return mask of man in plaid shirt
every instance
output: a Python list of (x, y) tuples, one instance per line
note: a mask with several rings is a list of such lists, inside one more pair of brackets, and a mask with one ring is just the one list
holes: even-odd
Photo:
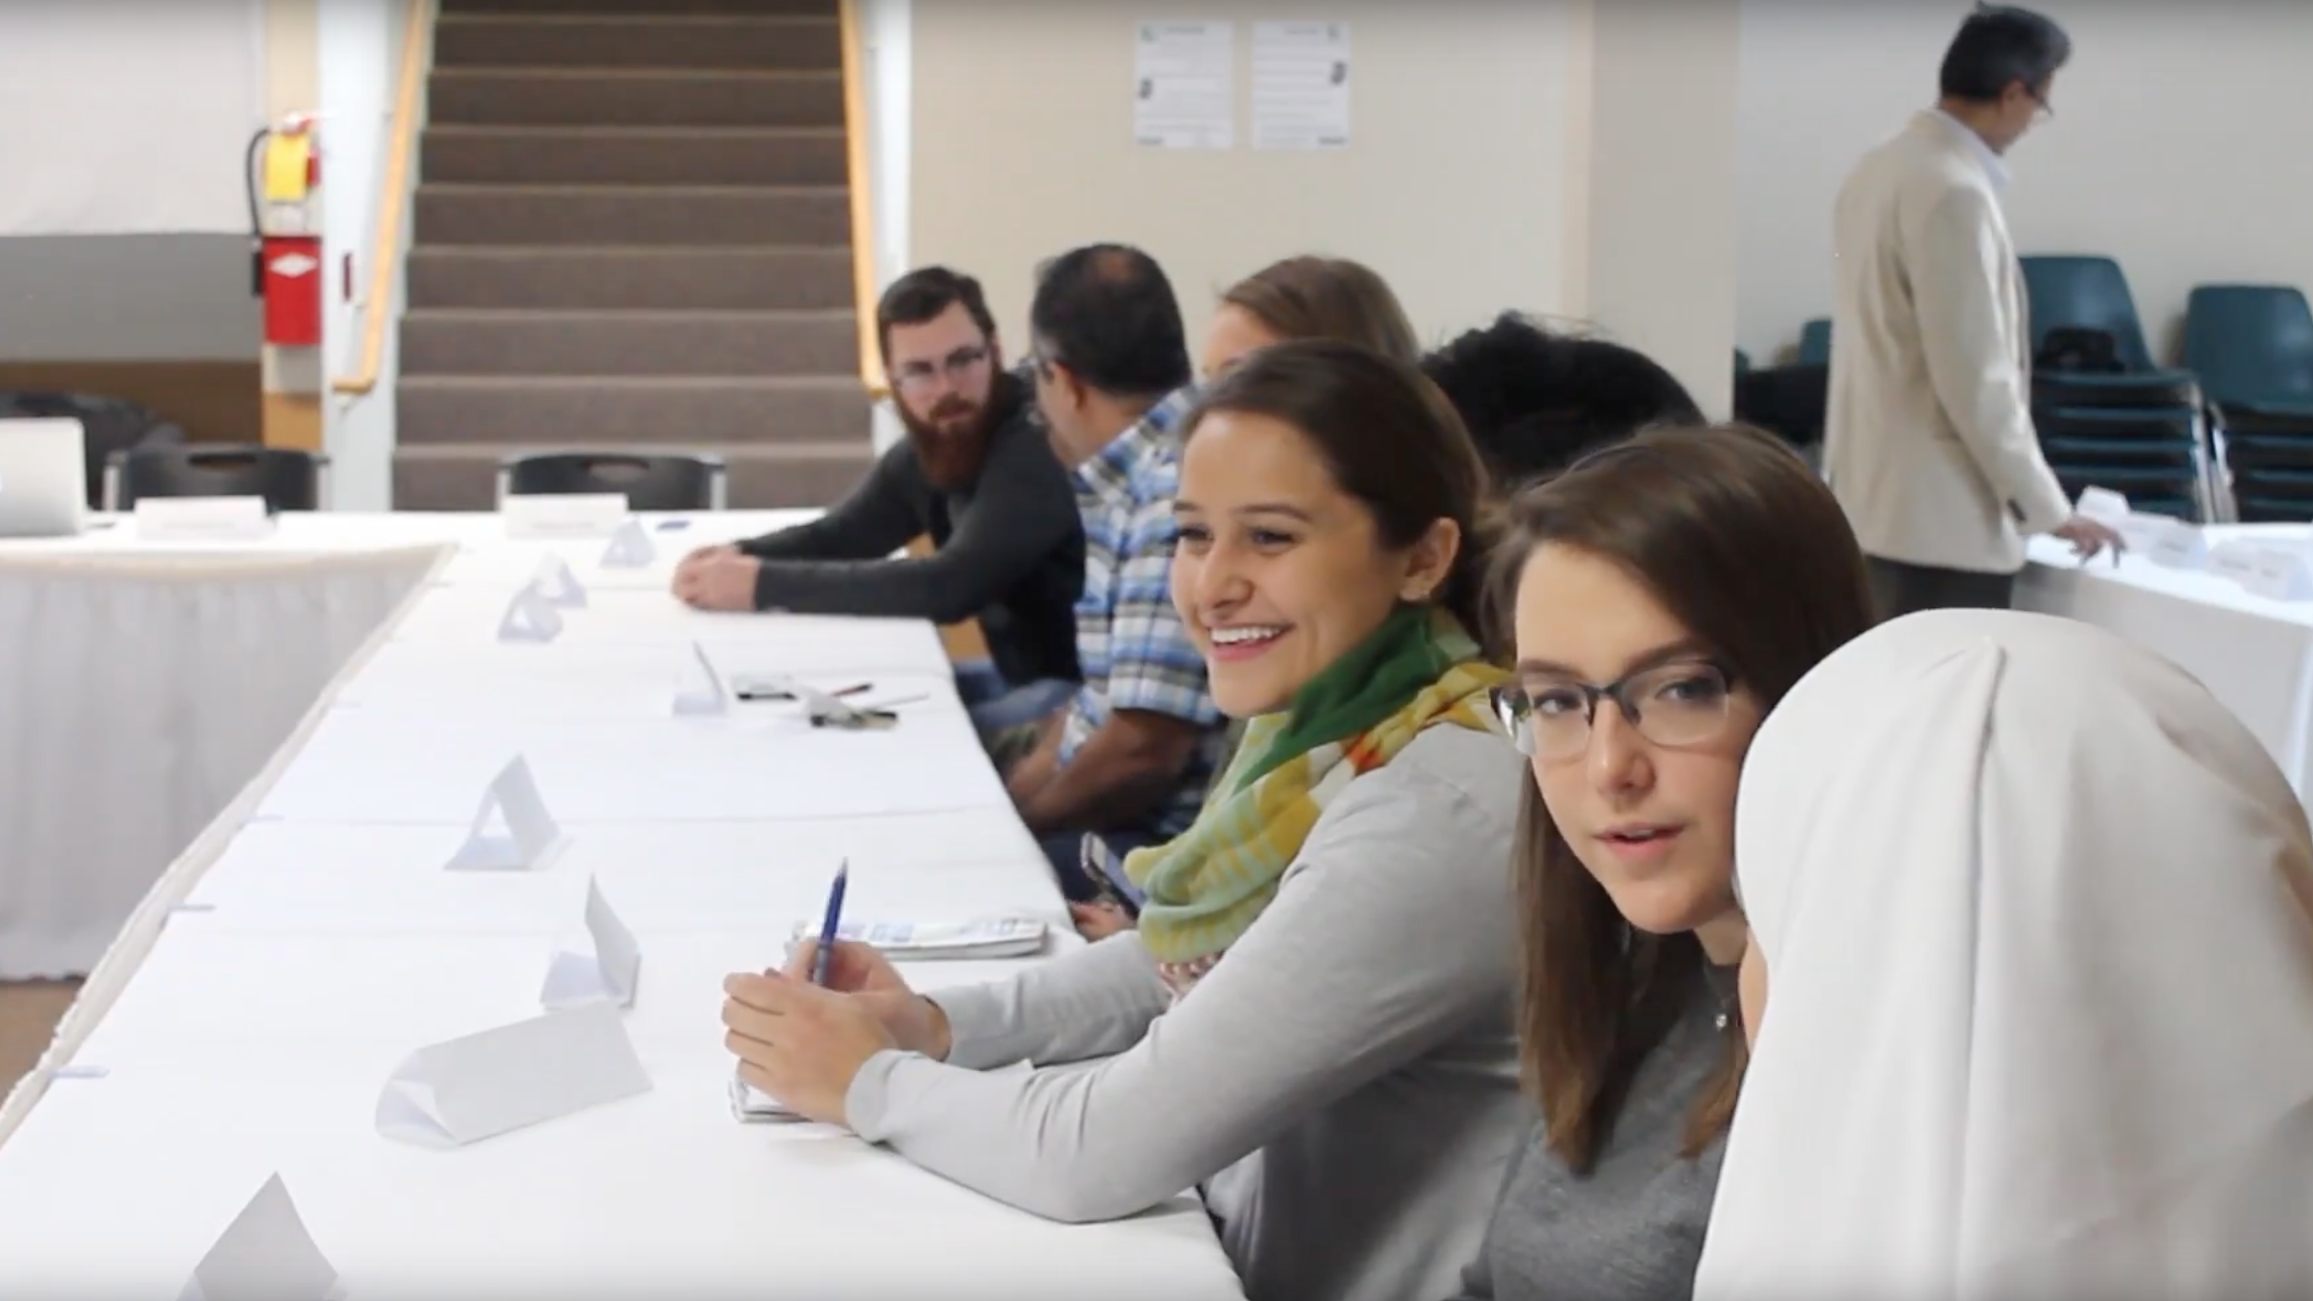
[(1006, 779), (1022, 818), (1044, 844), (1069, 898), (1080, 903), (1115, 894), (1134, 897), (1118, 868), (1125, 852), (1179, 835), (1195, 819), (1223, 742), (1223, 720), (1209, 695), (1204, 661), (1189, 638), (1169, 593), (1181, 421), (1192, 400), (1185, 332), (1170, 282), (1155, 262), (1137, 249), (1097, 244), (1064, 254), (1043, 269), (1031, 313), (1037, 400), (1062, 461), (1074, 467), (1086, 538), (1086, 582), (1076, 610), (1082, 687)]

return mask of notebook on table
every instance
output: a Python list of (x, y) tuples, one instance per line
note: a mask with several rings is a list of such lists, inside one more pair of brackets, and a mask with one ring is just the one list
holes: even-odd
[[(1043, 950), (1049, 928), (1046, 922), (1034, 918), (1014, 917), (951, 922), (844, 922), (838, 929), (839, 940), (869, 944), (894, 961), (981, 960), (1030, 956)], [(817, 939), (819, 928), (808, 921), (797, 924), (792, 937), (797, 942)]]

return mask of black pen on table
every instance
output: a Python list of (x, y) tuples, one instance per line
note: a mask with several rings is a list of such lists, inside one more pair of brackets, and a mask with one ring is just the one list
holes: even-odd
[(840, 925), (848, 879), (848, 858), (842, 862), (831, 886), (818, 947), (814, 960), (812, 978), (814, 984), (823, 987), (827, 985), (831, 971), (832, 956)]

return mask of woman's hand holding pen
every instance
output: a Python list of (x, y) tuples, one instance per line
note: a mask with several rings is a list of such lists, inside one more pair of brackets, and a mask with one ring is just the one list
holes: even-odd
[(739, 1058), (739, 1074), (745, 1081), (805, 1117), (827, 1123), (846, 1123), (846, 1096), (859, 1071), (877, 1052), (897, 1048), (940, 1059), (947, 1055), (947, 1021), (935, 1004), (913, 993), (889, 962), (870, 946), (839, 942), (832, 951), (826, 988), (811, 983), (818, 943), (799, 944), (784, 973), (734, 974), (725, 980), (726, 1046)]

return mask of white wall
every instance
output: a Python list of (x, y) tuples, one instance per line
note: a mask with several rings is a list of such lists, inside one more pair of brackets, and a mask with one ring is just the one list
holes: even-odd
[(1731, 351), (1737, 309), (1735, 119), (1738, 96), (1738, 23), (1735, 9), (1719, 0), (1597, 0), (1587, 7), (1587, 140), (1568, 193), (1588, 192), (1584, 229), (1572, 246), (1582, 280), (1581, 313), (1609, 336), (1646, 353), (1676, 376), (1707, 415), (1724, 418), (1732, 405)]
[[(914, 5), (909, 255), (915, 263), (947, 262), (985, 281), (1008, 349), (1022, 350), (1033, 269), (1041, 259), (1087, 241), (1116, 240), (1139, 244), (1163, 262), (1197, 329), (1220, 288), (1282, 255), (1325, 252), (1366, 261), (1396, 286), (1418, 330), (1433, 340), (1513, 307), (1555, 313), (1570, 305), (1569, 248), (1585, 193), (1571, 179), (1572, 0), (1434, 0), (1417, 6), (1392, 0), (1281, 1), (1260, 6), (1220, 3), (1168, 12), (1112, 0), (976, 0)], [(1240, 147), (1227, 152), (1137, 149), (1130, 135), (1134, 25), (1143, 17), (1237, 17)], [(1336, 18), (1352, 23), (1353, 147), (1336, 153), (1252, 152), (1243, 75), (1254, 18)]]
[(264, 29), (262, 0), (0, 0), (0, 235), (88, 235), (246, 232), (244, 145), (264, 119)]
[[(875, 219), (873, 256), (877, 284), (884, 287), (910, 269), (911, 168), (913, 81), (912, 49), (914, 20), (912, 0), (860, 0), (864, 101), (869, 116), (867, 145)], [(904, 436), (904, 429), (889, 402), (876, 404), (871, 424), (873, 446), (881, 453)]]
[[(331, 378), (358, 373), (366, 318), (373, 311), (387, 315), (386, 352), (376, 387), (368, 395), (327, 396), (324, 407), (324, 445), (332, 459), (332, 504), (341, 509), (382, 510), (389, 506), (394, 422), (394, 376), (398, 369), (398, 300), (368, 303), (375, 233), (409, 6), (417, 0), (317, 0), (318, 70), (323, 160), (324, 258), (328, 297), (323, 348)], [(352, 261), (352, 297), (343, 294), (347, 258)]]
[[(2288, 282), (2313, 291), (2313, 85), (2313, 5), (2299, 0), (2210, 0), (2193, 4), (2136, 0), (2046, 0), (2041, 8), (2068, 29), (2076, 52), (2051, 97), (2057, 113), (2016, 148), (2007, 210), (2021, 253), (2104, 253), (2121, 261), (2156, 353), (2172, 357), (2179, 318), (2192, 285), (2217, 281)], [(1743, 0), (1739, 167), (1740, 298), (1737, 341), (1763, 362), (1794, 342), (1802, 320), (1828, 314), (1830, 305), (1829, 207), (1853, 158), (1935, 99), (1937, 65), (1967, 6), (1914, 0)]]

